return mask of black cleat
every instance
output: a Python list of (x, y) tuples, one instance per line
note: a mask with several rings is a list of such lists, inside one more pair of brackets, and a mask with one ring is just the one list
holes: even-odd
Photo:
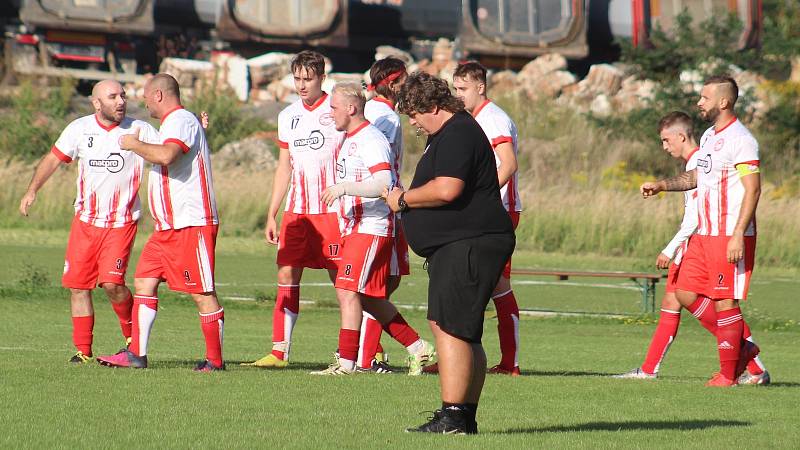
[(196, 372), (203, 372), (222, 371), (226, 370), (224, 362), (220, 368), (207, 360), (202, 360), (204, 361), (199, 362), (193, 370)]
[(472, 423), (468, 425), (463, 415), (450, 414), (446, 414), (440, 409), (433, 411), (433, 415), (427, 423), (415, 428), (407, 428), (405, 431), (410, 433), (415, 432), (424, 433), (445, 434), (456, 435), (477, 434), (477, 423)]

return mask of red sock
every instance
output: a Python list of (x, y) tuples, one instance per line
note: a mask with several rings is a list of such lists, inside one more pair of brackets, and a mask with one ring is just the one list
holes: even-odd
[(708, 330), (711, 334), (716, 336), (717, 322), (717, 315), (714, 304), (709, 298), (702, 296), (698, 296), (694, 303), (687, 308), (688, 311), (699, 320), (702, 326)]
[(127, 339), (131, 337), (132, 329), (132, 319), (133, 297), (129, 295), (127, 299), (117, 303), (111, 302), (112, 307), (118, 318), (123, 336)]
[(649, 374), (654, 374), (658, 372), (661, 363), (677, 334), (681, 317), (680, 311), (673, 311), (662, 309), (660, 315), (657, 327), (653, 336), (644, 362), (641, 368), (641, 370)]
[(420, 338), (417, 332), (411, 327), (407, 323), (399, 312), (398, 312), (389, 323), (383, 326), (383, 329), (393, 338), (406, 348), (418, 341)]
[(200, 314), (201, 329), (205, 339), (206, 351), (206, 359), (218, 367), (222, 367), (223, 364), (222, 351), (224, 331), (224, 312), (221, 307), (218, 311), (212, 313)]
[[(748, 362), (747, 368), (748, 372), (754, 375), (759, 375), (763, 373), (765, 369), (758, 356), (755, 357), (755, 358)], [(748, 341), (755, 343), (752, 337), (751, 331), (747, 323), (743, 321), (743, 338)]]
[(158, 307), (158, 298), (149, 296), (134, 295), (134, 303), (132, 311), (132, 327), (131, 342), (129, 349), (132, 353), (138, 356), (142, 356), (147, 354), (147, 350), (150, 332), (155, 319)]
[(375, 358), (375, 354), (379, 351), (380, 343), (380, 339), (382, 332), (381, 324), (371, 315), (364, 313), (360, 332), (359, 349), (357, 363), (361, 368), (370, 368), (372, 360)]
[(497, 326), (501, 352), (501, 359), (500, 366), (505, 369), (510, 370), (519, 365), (518, 364), (519, 332), (519, 308), (512, 290), (493, 298), (498, 320)]
[(338, 347), (340, 358), (355, 362), (357, 358), (358, 352), (359, 337), (360, 333), (359, 330), (344, 329), (340, 329)]
[[(273, 314), (273, 347), (272, 354), (276, 357), (282, 360), (288, 360), (292, 332), (299, 313), (299, 285), (282, 285), (278, 284), (276, 302)], [(280, 345), (280, 349), (275, 348)]]
[(74, 317), (72, 317), (73, 329), (72, 337), (74, 346), (86, 356), (92, 356), (93, 329), (94, 323), (94, 315)]
[(743, 339), (743, 323), (740, 309), (739, 307), (728, 310), (717, 312), (717, 334), (718, 348), (720, 363), (720, 372), (727, 378), (732, 380), (735, 376), (736, 368)]

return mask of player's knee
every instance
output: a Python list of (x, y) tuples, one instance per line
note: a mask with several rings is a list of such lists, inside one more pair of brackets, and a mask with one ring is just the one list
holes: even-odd
[(112, 300), (122, 295), (127, 290), (125, 285), (108, 282), (100, 283), (100, 287), (104, 289), (105, 292)]

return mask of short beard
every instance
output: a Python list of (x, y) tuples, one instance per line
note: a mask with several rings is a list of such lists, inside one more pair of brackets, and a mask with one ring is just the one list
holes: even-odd
[(707, 111), (701, 111), (701, 118), (707, 122), (712, 123), (716, 122), (716, 121), (720, 114), (720, 111), (718, 107), (715, 107)]
[[(111, 114), (109, 114), (101, 108), (100, 110), (100, 114), (102, 118), (110, 122), (115, 122), (115, 123), (120, 121), (113, 116), (117, 112), (114, 110), (112, 110)], [(124, 118), (124, 114), (123, 112), (123, 116)]]

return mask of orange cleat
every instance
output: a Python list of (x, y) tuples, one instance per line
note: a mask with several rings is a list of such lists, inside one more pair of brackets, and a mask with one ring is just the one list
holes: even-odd
[(704, 385), (707, 387), (733, 387), (739, 385), (736, 381), (728, 379), (722, 374), (718, 372), (714, 374), (710, 380)]

